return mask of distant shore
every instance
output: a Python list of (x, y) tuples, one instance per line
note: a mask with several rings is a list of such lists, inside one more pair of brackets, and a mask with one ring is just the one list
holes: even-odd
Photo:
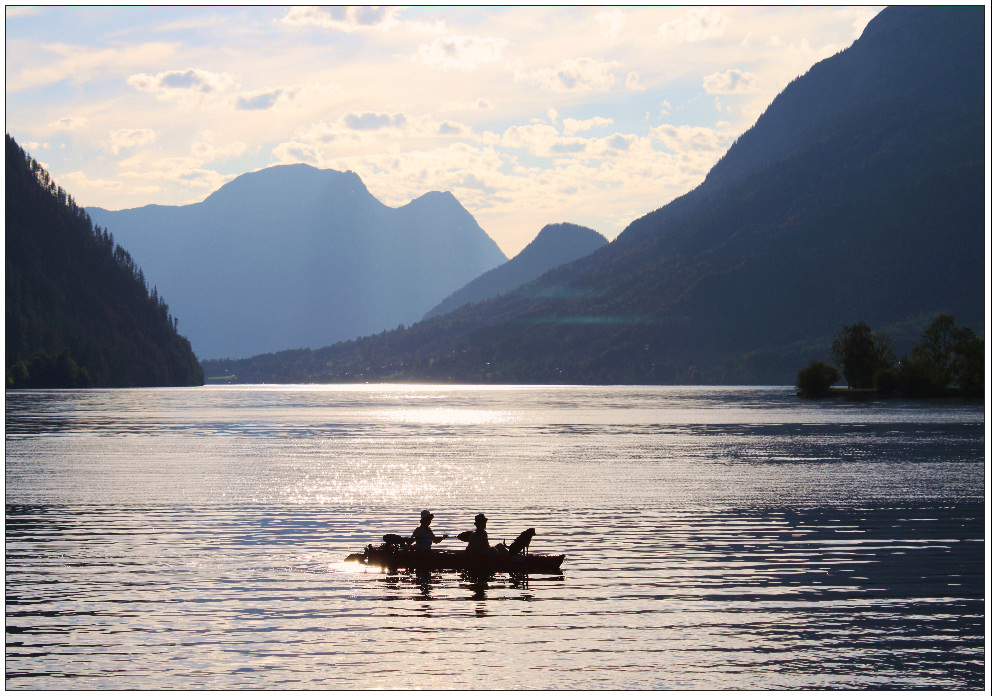
[(895, 400), (918, 401), (941, 401), (956, 400), (972, 402), (983, 401), (983, 396), (966, 394), (957, 389), (949, 389), (939, 394), (925, 397), (919, 397), (909, 396), (891, 391), (883, 391), (875, 389), (857, 389), (846, 387), (831, 387), (827, 393), (822, 395), (802, 398), (843, 400), (850, 401)]

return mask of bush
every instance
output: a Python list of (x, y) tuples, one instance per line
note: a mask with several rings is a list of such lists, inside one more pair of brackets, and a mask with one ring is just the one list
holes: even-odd
[(820, 397), (828, 393), (831, 387), (839, 381), (841, 376), (839, 370), (834, 366), (818, 360), (814, 360), (799, 372), (796, 385), (800, 396), (810, 398)]
[(877, 391), (883, 394), (892, 394), (900, 390), (902, 385), (902, 376), (899, 369), (895, 367), (886, 367), (876, 372), (874, 379), (874, 386)]

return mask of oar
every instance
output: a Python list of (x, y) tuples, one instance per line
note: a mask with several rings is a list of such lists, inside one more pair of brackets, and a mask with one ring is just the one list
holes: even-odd
[[(403, 546), (409, 539), (400, 535), (394, 534), (386, 534), (382, 536), (384, 542), (389, 545), (396, 545)], [(457, 537), (458, 539), (464, 542), (468, 542), (470, 537), (473, 532), (471, 531), (461, 532)], [(443, 535), (444, 538), (447, 538), (447, 535)]]

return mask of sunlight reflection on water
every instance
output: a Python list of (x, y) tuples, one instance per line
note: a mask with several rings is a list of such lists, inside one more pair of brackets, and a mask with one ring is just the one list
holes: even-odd
[[(984, 674), (984, 412), (981, 405), (802, 403), (785, 389), (735, 389), (377, 386), (271, 387), (8, 393), (6, 418), (7, 684), (9, 688), (693, 688), (981, 688)], [(492, 541), (510, 540), (526, 526), (538, 529), (532, 551), (567, 553), (563, 576), (473, 578), (456, 573), (383, 573), (342, 561), (385, 533), (410, 534), (423, 507), (435, 511), (434, 530), (452, 535), (470, 529), (476, 512), (488, 514)]]

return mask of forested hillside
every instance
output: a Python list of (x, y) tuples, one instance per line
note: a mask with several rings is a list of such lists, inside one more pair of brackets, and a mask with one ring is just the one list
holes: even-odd
[(506, 296), (460, 309), (406, 329), (311, 351), (260, 356), (248, 361), (207, 365), (208, 375), (233, 374), (243, 381), (336, 381), (402, 379), (488, 382), (625, 383), (792, 383), (798, 370), (830, 347), (836, 327), (863, 321), (893, 336), (896, 351), (904, 351), (935, 317), (945, 312), (982, 335), (984, 330), (985, 144), (984, 9), (980, 7), (893, 7), (880, 12), (851, 47), (818, 64), (784, 90), (750, 131), (742, 135), (700, 187), (630, 225), (614, 242)]
[(203, 385), (203, 372), (187, 340), (177, 333), (177, 319), (171, 316), (167, 304), (154, 288), (149, 292), (144, 276), (125, 249), (115, 244), (109, 232), (94, 227), (87, 214), (8, 134), (6, 138), (5, 164), (6, 386), (12, 388), (176, 386)]

